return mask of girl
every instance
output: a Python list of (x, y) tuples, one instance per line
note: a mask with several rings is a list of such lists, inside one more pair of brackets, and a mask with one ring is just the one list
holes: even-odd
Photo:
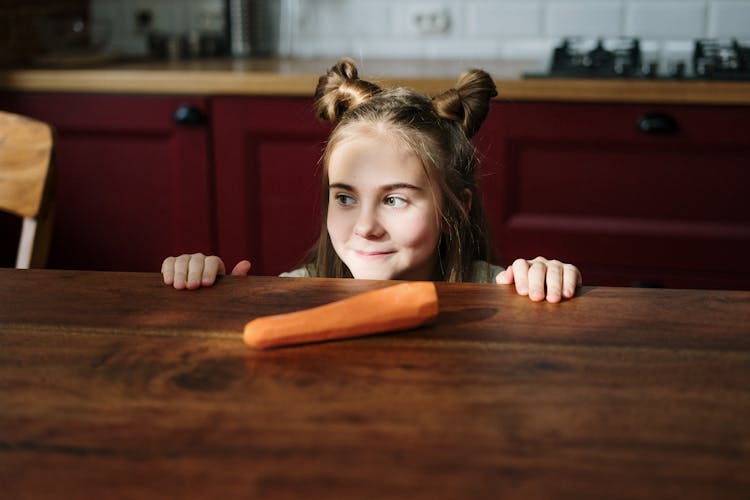
[[(352, 60), (342, 60), (321, 77), (315, 92), (317, 115), (335, 125), (323, 154), (322, 228), (320, 236), (305, 265), (281, 276), (332, 277), (342, 278), (465, 281), (515, 285), (517, 292), (537, 302), (546, 298), (550, 303), (572, 297), (581, 282), (581, 275), (575, 266), (539, 257), (532, 260), (519, 259), (506, 269), (490, 264), (492, 252), (475, 179), (477, 156), (470, 139), (478, 130), (489, 110), (490, 100), (498, 94), (491, 77), (482, 70), (472, 70), (462, 75), (455, 87), (431, 99), (411, 90), (402, 88), (384, 89), (360, 78)], [(194, 254), (166, 258), (162, 267), (164, 283), (178, 289), (193, 289), (214, 284), (217, 274), (225, 274), (225, 265), (219, 257)], [(235, 266), (232, 275), (248, 275), (251, 263), (245, 260)]]

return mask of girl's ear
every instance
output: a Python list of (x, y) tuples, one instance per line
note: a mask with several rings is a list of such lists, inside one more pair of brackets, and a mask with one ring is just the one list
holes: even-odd
[(472, 205), (472, 200), (473, 198), (471, 190), (469, 188), (465, 188), (460, 194), (460, 198), (463, 206), (464, 206), (466, 213), (470, 212)]

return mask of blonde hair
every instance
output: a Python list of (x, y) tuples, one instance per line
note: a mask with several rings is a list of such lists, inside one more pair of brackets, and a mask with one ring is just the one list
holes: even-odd
[[(470, 140), (479, 129), (488, 113), (491, 99), (497, 94), (494, 82), (486, 72), (476, 69), (468, 71), (461, 76), (454, 87), (432, 98), (405, 88), (382, 89), (376, 84), (359, 79), (356, 65), (350, 59), (342, 59), (320, 78), (315, 93), (317, 117), (335, 125), (326, 146), (323, 159), (322, 224), (320, 237), (308, 258), (307, 268), (314, 277), (352, 277), (351, 272), (334, 251), (326, 226), (328, 203), (328, 163), (332, 150), (358, 125), (367, 124), (386, 128), (419, 158), (430, 182), (442, 203), (440, 210), (441, 236), (437, 250), (439, 269), (435, 269), (435, 275), (446, 281), (460, 282), (469, 279), (473, 261), (491, 259), (492, 251), (483, 209), (475, 180), (475, 173), (478, 163), (475, 149)], [(472, 194), (470, 204), (465, 197), (466, 189)]]

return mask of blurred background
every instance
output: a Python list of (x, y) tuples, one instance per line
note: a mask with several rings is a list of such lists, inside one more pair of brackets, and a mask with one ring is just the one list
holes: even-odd
[[(750, 0), (0, 0), (0, 109), (48, 122), (55, 129), (56, 207), (48, 266), (55, 268), (157, 272), (164, 256), (197, 251), (221, 255), (229, 264), (250, 257), (256, 274), (276, 274), (296, 267), (318, 233), (319, 159), (329, 131), (312, 113), (312, 93), (320, 74), (340, 56), (354, 57), (364, 75), (432, 94), (445, 90), (468, 65), (485, 68), (495, 79), (501, 92), (475, 141), (482, 162), (479, 178), (500, 264), (541, 254), (578, 264), (590, 285), (750, 289), (750, 198), (746, 196), (750, 173)], [(20, 221), (0, 218), (0, 267), (11, 262)]]
[(51, 52), (72, 51), (132, 57), (210, 57), (229, 54), (262, 56), (273, 55), (306, 57), (350, 55), (365, 58), (546, 58), (560, 37), (640, 37), (646, 48), (663, 58), (691, 51), (694, 38), (729, 38), (750, 39), (750, 0), (310, 0), (4, 0), (0, 18), (0, 62), (22, 64)]

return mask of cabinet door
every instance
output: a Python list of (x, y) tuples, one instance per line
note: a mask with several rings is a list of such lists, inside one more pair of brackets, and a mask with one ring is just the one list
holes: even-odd
[(227, 97), (213, 99), (212, 104), (214, 155), (216, 168), (217, 223), (218, 251), (230, 267), (240, 259), (249, 259), (253, 264), (253, 273), (274, 275), (298, 266), (314, 243), (320, 230), (321, 158), (326, 139), (330, 129), (315, 118), (312, 98)]
[(55, 217), (49, 267), (59, 268), (130, 271), (158, 271), (165, 256), (188, 251), (212, 252), (208, 141), (207, 125), (178, 125), (173, 120), (173, 114), (179, 106), (188, 105), (205, 114), (206, 104), (203, 99), (143, 96), (24, 93), (0, 93), (0, 108), (34, 117), (52, 124), (56, 131), (54, 159), (57, 170)]
[[(551, 256), (579, 264), (588, 284), (617, 285), (643, 284), (677, 287), (750, 288), (750, 199), (747, 195), (750, 174), (750, 107), (720, 107), (526, 103), (496, 102), (478, 142), (484, 157), (483, 184), (499, 252), (506, 263), (517, 257)], [(640, 120), (651, 118), (651, 126), (663, 125), (661, 133), (647, 133), (639, 129)]]

